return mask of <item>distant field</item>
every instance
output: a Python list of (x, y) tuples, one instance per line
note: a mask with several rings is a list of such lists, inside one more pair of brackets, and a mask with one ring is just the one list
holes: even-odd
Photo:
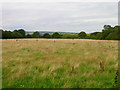
[[(2, 40), (2, 84), (3, 88), (109, 88), (113, 87), (114, 83), (114, 79), (115, 77), (118, 64), (118, 41), (93, 40), (67, 39), (17, 39), (5, 40), (6, 39)], [(101, 70), (100, 65), (100, 61), (103, 61), (104, 70), (103, 72), (99, 71)]]

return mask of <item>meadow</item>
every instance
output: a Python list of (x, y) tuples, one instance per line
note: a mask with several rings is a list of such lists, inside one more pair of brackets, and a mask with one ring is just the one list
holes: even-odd
[[(114, 86), (116, 71), (118, 67), (118, 41), (98, 40), (76, 39), (3, 39), (2, 42), (2, 87), (5, 88), (111, 88)], [(101, 69), (100, 62), (102, 62), (102, 65), (104, 70), (102, 72)]]

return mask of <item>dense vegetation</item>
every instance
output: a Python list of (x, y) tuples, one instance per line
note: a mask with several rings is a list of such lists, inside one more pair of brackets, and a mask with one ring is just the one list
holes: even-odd
[(92, 39), (107, 40), (120, 40), (119, 37), (118, 31), (119, 27), (120, 26), (111, 27), (113, 26), (108, 25), (104, 25), (104, 27), (102, 31), (103, 32), (95, 32), (88, 34), (87, 34), (83, 31), (79, 32), (81, 33), (75, 34), (69, 34), (71, 33), (64, 34), (60, 34), (57, 32), (53, 33), (52, 35), (48, 33), (46, 33), (42, 35), (38, 34), (40, 33), (38, 32), (37, 31), (32, 34), (28, 34), (26, 35), (24, 30), (22, 29), (12, 31), (14, 32), (10, 31), (6, 31), (2, 30), (2, 38), (5, 39), (20, 38), (59, 38), (68, 39), (66, 38), (71, 39)]

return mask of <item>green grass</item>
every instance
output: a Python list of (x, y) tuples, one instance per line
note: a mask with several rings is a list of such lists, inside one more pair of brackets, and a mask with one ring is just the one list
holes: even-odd
[[(5, 88), (112, 88), (114, 85), (114, 80), (116, 73), (118, 62), (118, 42), (110, 41), (103, 41), (87, 40), (71, 39), (65, 40), (67, 39), (53, 41), (52, 39), (39, 39), (38, 41), (34, 39), (30, 39), (26, 40), (26, 39), (15, 41), (14, 39), (12, 40), (3, 40), (2, 43), (2, 87)], [(103, 61), (104, 65), (104, 70), (102, 73), (100, 70), (100, 61)], [(74, 71), (71, 73), (72, 68), (74, 65)]]

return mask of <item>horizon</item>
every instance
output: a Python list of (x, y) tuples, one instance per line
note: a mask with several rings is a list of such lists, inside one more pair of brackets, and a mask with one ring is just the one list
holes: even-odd
[[(63, 32), (63, 33), (79, 33), (83, 31), (84, 32), (87, 34), (94, 33), (94, 32), (87, 33), (86, 32), (82, 30), (82, 31), (79, 32), (74, 32), (74, 31), (40, 31), (40, 30), (30, 30), (30, 31), (29, 30), (25, 30), (23, 29), (25, 32), (58, 32), (59, 33), (59, 32)], [(10, 31), (13, 32), (14, 30), (3, 30), (3, 29), (0, 29), (4, 31)], [(95, 32), (102, 32), (102, 31), (95, 31)], [(15, 30), (20, 30), (20, 29), (15, 29)], [(22, 29), (22, 28), (21, 28)]]

